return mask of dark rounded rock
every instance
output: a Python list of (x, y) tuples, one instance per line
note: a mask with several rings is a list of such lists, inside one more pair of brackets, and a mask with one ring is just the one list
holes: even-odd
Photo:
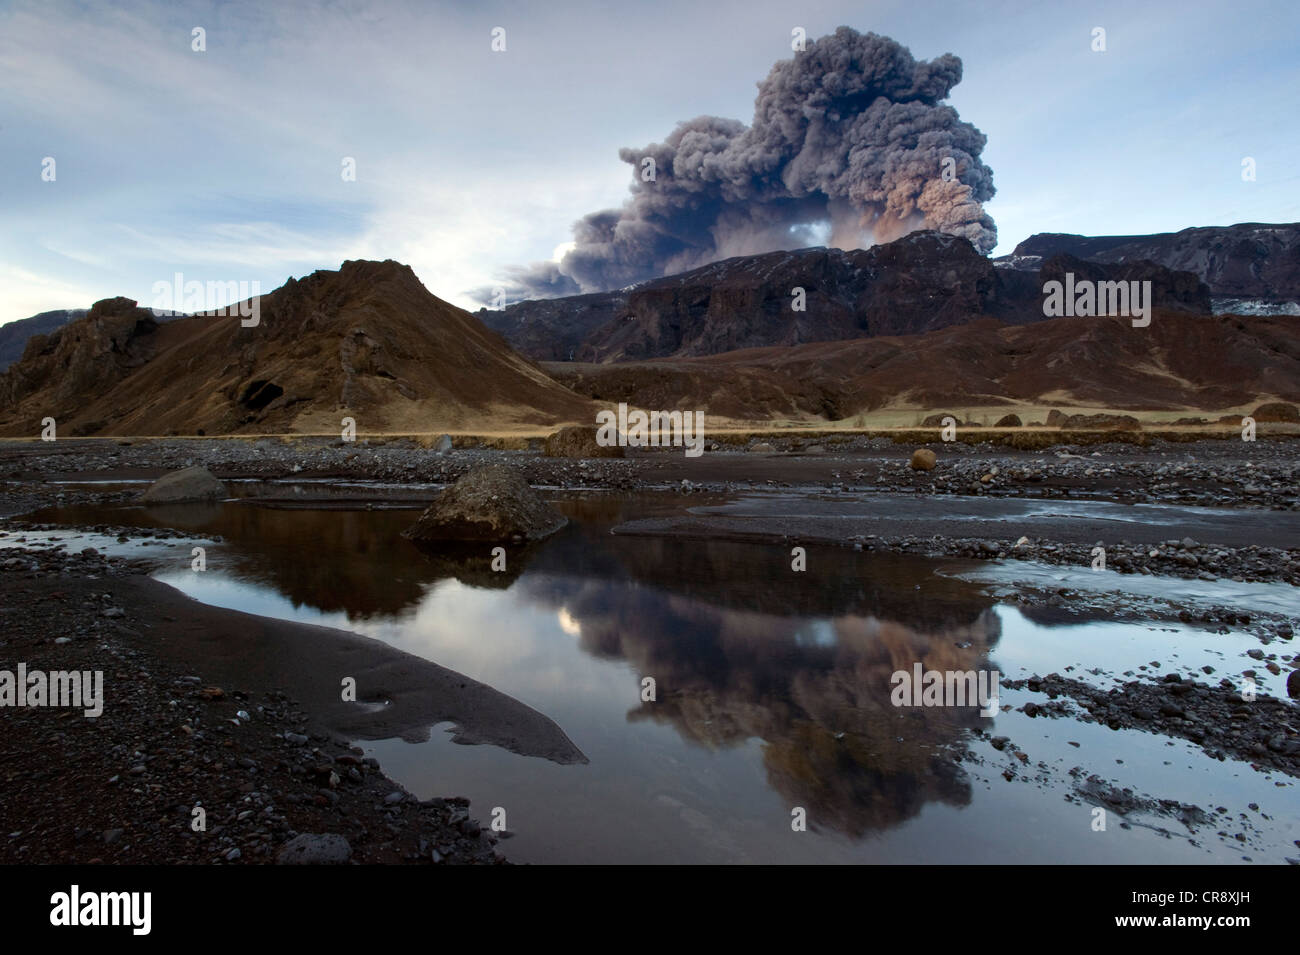
[(604, 446), (597, 443), (595, 427), (589, 426), (570, 426), (553, 433), (546, 438), (543, 453), (548, 457), (591, 458), (607, 457), (612, 458), (620, 458), (625, 456), (625, 448), (616, 445)]
[(542, 539), (567, 524), (567, 519), (542, 499), (518, 472), (503, 464), (495, 463), (472, 469), (453, 485), (445, 489), (413, 525), (403, 535), (417, 542), (455, 541), (491, 543)]
[(343, 864), (351, 860), (352, 850), (347, 839), (340, 835), (330, 833), (322, 834), (303, 833), (293, 838), (281, 848), (276, 857), (277, 864), (284, 865)]
[(227, 490), (224, 484), (203, 467), (195, 466), (172, 472), (155, 481), (141, 496), (141, 502), (148, 504), (156, 504), (219, 500), (227, 496)]

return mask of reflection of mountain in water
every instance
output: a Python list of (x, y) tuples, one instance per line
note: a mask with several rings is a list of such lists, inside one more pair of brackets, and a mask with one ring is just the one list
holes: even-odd
[[(987, 653), (999, 635), (999, 620), (990, 608), (971, 603), (967, 622), (918, 630), (910, 623), (882, 619), (861, 605), (857, 614), (820, 620), (724, 607), (646, 587), (581, 578), (529, 577), (519, 585), (535, 599), (562, 609), (579, 626), (581, 647), (594, 655), (630, 660), (640, 676), (655, 678), (658, 698), (631, 712), (628, 719), (668, 723), (686, 738), (706, 746), (732, 746), (754, 737), (762, 739), (769, 782), (792, 805), (808, 808), (809, 822), (856, 836), (895, 825), (917, 814), (928, 801), (964, 806), (970, 799), (969, 787), (951, 752), (961, 746), (963, 731), (981, 724), (976, 708), (894, 708), (890, 702), (890, 675), (919, 661), (928, 669), (965, 670), (987, 667)], [(925, 596), (916, 596), (917, 617), (934, 613)]]
[(862, 553), (835, 546), (807, 546), (807, 572), (791, 570), (791, 545), (744, 543), (600, 535), (572, 526), (540, 550), (528, 566), (528, 573), (631, 581), (676, 595), (719, 606), (777, 615), (833, 617), (848, 614), (873, 614), (938, 628), (971, 622), (989, 602), (972, 583), (933, 575), (933, 563), (923, 559)]
[[(166, 514), (167, 525), (227, 538), (218, 560), (234, 560), (234, 574), (270, 585), (294, 602), (359, 618), (412, 613), (433, 583), (451, 577), (473, 587), (507, 587), (522, 599), (565, 614), (577, 624), (581, 649), (597, 657), (626, 660), (657, 683), (658, 701), (639, 705), (627, 718), (669, 724), (684, 738), (707, 747), (728, 747), (761, 738), (769, 783), (792, 806), (805, 806), (811, 824), (857, 837), (912, 819), (929, 801), (961, 806), (970, 800), (969, 786), (955, 758), (966, 730), (982, 723), (975, 708), (894, 708), (889, 701), (891, 674), (920, 662), (927, 670), (982, 670), (1000, 632), (991, 601), (969, 582), (933, 575), (933, 564), (919, 559), (860, 553), (841, 548), (809, 548), (807, 572), (791, 571), (789, 546), (615, 537), (606, 528), (624, 517), (618, 502), (605, 501), (591, 524), (574, 524), (530, 550), (508, 549), (507, 574), (492, 573), (490, 549), (418, 549), (399, 535), (418, 511), (284, 510), (231, 503), (190, 515)], [(133, 511), (130, 522), (149, 523), (149, 511)]]
[(423, 581), (443, 575), (422, 572), (419, 552), (400, 538), (400, 533), (419, 513), (409, 511), (287, 510), (226, 503), (217, 519), (200, 529), (222, 535), (232, 547), (222, 552), (235, 562), (233, 574), (271, 584), (294, 604), (311, 606), (327, 612), (345, 611), (351, 620), (395, 615), (418, 604), (425, 590)]
[(229, 502), (218, 504), (182, 504), (123, 509), (110, 515), (96, 507), (51, 508), (34, 514), (33, 519), (94, 527), (109, 517), (112, 523), (140, 527), (169, 527), (199, 536), (224, 538), (224, 547), (207, 549), (207, 568), (271, 587), (298, 607), (303, 605), (329, 612), (343, 611), (353, 620), (400, 615), (418, 606), (428, 583), (461, 573), (490, 572), (490, 554), (484, 550), (481, 562), (462, 555), (447, 564), (426, 566), (425, 556), (399, 535), (420, 513), (414, 510), (319, 510), (289, 509)]
[(810, 823), (857, 836), (901, 823), (932, 801), (961, 806), (970, 800), (969, 784), (954, 758), (966, 730), (982, 723), (975, 707), (898, 709), (890, 704), (890, 675), (919, 661), (927, 669), (966, 671), (988, 667), (987, 654), (999, 637), (999, 622), (988, 599), (967, 583), (933, 576), (930, 563), (833, 549), (809, 552), (809, 568), (835, 568), (835, 574), (790, 571), (788, 548), (722, 543), (610, 539), (578, 548), (573, 534), (540, 553), (517, 588), (530, 599), (561, 610), (578, 625), (581, 648), (596, 656), (629, 660), (641, 676), (655, 678), (658, 698), (630, 712), (629, 719), (669, 723), (685, 738), (710, 747), (733, 746), (755, 737), (762, 739), (769, 782), (793, 806), (807, 807)]
[[(835, 547), (809, 547), (807, 573), (791, 572), (789, 547), (620, 537), (608, 534), (604, 528), (625, 519), (630, 502), (605, 500), (564, 508), (595, 524), (575, 524), (540, 545), (507, 548), (506, 572), (491, 570), (491, 546), (417, 546), (400, 535), (418, 516), (419, 510), (286, 509), (237, 503), (133, 509), (123, 512), (120, 522), (144, 526), (171, 527), (226, 539), (221, 555), (209, 552), (209, 566), (218, 569), (222, 560), (235, 561), (231, 573), (272, 586), (296, 606), (305, 605), (357, 619), (402, 615), (416, 608), (430, 585), (447, 578), (469, 586), (504, 590), (523, 574), (619, 581), (629, 580), (692, 600), (779, 615), (822, 616), (869, 613), (940, 627), (969, 622), (985, 604), (972, 604), (973, 585), (930, 575), (930, 565), (918, 559), (874, 557)], [(104, 520), (102, 509), (71, 508), (43, 513), (41, 519), (93, 525)], [(916, 584), (924, 583), (925, 600), (914, 599)]]

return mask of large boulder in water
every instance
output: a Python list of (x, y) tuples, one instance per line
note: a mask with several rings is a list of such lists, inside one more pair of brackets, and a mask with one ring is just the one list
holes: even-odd
[(225, 485), (205, 468), (200, 466), (195, 466), (169, 473), (156, 481), (141, 495), (141, 501), (146, 504), (164, 504), (199, 501), (215, 501), (226, 497), (228, 493)]
[(567, 519), (542, 499), (517, 472), (505, 465), (498, 463), (475, 467), (442, 493), (403, 535), (417, 542), (436, 542), (447, 541), (499, 543), (538, 540), (555, 532), (567, 523)]

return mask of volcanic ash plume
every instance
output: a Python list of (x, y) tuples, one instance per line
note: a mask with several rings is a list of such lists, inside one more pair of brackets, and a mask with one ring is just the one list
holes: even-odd
[[(896, 238), (918, 228), (932, 228), (967, 238), (983, 253), (996, 245), (996, 226), (980, 205), (994, 195), (991, 171), (979, 158), (987, 138), (942, 101), (961, 78), (961, 60), (948, 53), (932, 61), (917, 61), (901, 43), (843, 27), (775, 65), (759, 88), (752, 125), (716, 117), (700, 117), (680, 124), (664, 142), (619, 153), (634, 168), (632, 194), (622, 208), (591, 213), (574, 225), (575, 246), (561, 260), (515, 271), (513, 297), (545, 297), (614, 288), (689, 269), (726, 257), (811, 245), (819, 230), (829, 229), (829, 245), (852, 249)], [(652, 158), (654, 180), (644, 178)]]

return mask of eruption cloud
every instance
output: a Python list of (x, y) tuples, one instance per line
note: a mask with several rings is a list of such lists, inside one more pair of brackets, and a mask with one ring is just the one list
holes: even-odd
[[(931, 61), (917, 61), (906, 47), (886, 37), (842, 27), (775, 65), (759, 87), (752, 124), (707, 115), (679, 124), (664, 142), (637, 149), (620, 149), (620, 158), (634, 167), (631, 195), (622, 208), (593, 212), (574, 224), (575, 246), (560, 260), (512, 270), (511, 298), (541, 298), (611, 289), (693, 268), (727, 257), (811, 245), (818, 229), (829, 229), (831, 245), (848, 249), (894, 239), (922, 227), (965, 237), (984, 254), (996, 245), (996, 228), (981, 204), (994, 196), (991, 170), (979, 158), (988, 139), (943, 101), (962, 77), (961, 59), (948, 53)], [(645, 180), (646, 158), (653, 159), (654, 181)]]

